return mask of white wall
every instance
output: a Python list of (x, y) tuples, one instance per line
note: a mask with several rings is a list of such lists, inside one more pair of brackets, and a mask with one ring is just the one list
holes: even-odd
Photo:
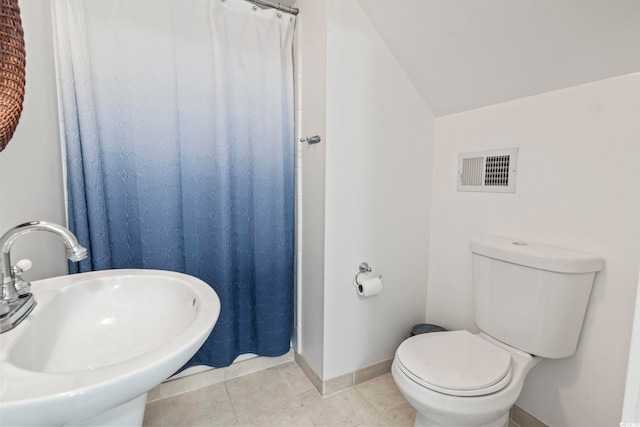
[[(432, 154), (434, 130), (433, 114), (355, 0), (298, 0), (294, 6), (300, 8), (297, 26), (301, 69), (298, 105), (302, 105), (299, 120), (300, 136), (322, 134), (323, 142), (312, 146), (303, 144), (301, 153), (302, 181), (301, 226), (302, 234), (297, 255), (302, 258), (298, 266), (299, 327), (301, 332), (297, 350), (323, 379), (330, 379), (391, 357), (413, 324), (422, 322), (425, 316)], [(365, 299), (359, 298), (352, 283), (361, 261), (368, 261), (375, 272), (384, 276), (384, 290), (382, 294)]]
[[(433, 136), (433, 115), (400, 65), (382, 40), (356, 0), (329, 0), (328, 5), (327, 46), (327, 79), (326, 196), (324, 290), (324, 378), (329, 379), (391, 357), (414, 323), (421, 323), (425, 316), (425, 307), (429, 230)], [(381, 294), (363, 300), (358, 296), (352, 283), (361, 261), (367, 261), (376, 273), (383, 275), (384, 290)]]
[[(316, 145), (300, 144), (296, 161), (296, 167), (300, 166), (301, 170), (297, 170), (298, 186), (301, 193), (297, 197), (296, 227), (297, 233), (296, 246), (297, 268), (297, 327), (299, 331), (296, 351), (304, 357), (319, 376), (323, 373), (324, 323), (324, 289), (325, 165), (326, 141)], [(297, 137), (320, 134), (326, 140), (326, 97), (327, 5), (326, 0), (298, 0), (295, 6), (300, 8), (296, 28), (296, 111)]]
[[(45, 0), (20, 1), (22, 23), (25, 34), (26, 60), (26, 84), (24, 108), (16, 133), (8, 146), (0, 155), (0, 234), (14, 226), (27, 221), (42, 220), (65, 224), (64, 202), (58, 119), (50, 1)], [(33, 269), (23, 276), (28, 280), (32, 280), (66, 274), (67, 270), (64, 244), (56, 237), (48, 233), (33, 233), (17, 240), (11, 253), (13, 262), (26, 257), (33, 261)]]
[(640, 365), (637, 360), (640, 360), (640, 273), (639, 271), (638, 285), (636, 295), (635, 312), (632, 330), (628, 364), (623, 409), (621, 420), (624, 423), (640, 423)]
[[(640, 181), (640, 169), (636, 166), (640, 152), (640, 73), (540, 95), (437, 119), (434, 176), (427, 319), (449, 328), (473, 328), (469, 238), (488, 233), (602, 254), (606, 268), (597, 275), (577, 352), (574, 357), (560, 360), (545, 360), (530, 373), (517, 404), (544, 422), (554, 426), (590, 426), (617, 425), (620, 419), (636, 289), (637, 263), (640, 256), (640, 200), (636, 186)], [(515, 194), (456, 193), (457, 153), (501, 147), (520, 147)]]

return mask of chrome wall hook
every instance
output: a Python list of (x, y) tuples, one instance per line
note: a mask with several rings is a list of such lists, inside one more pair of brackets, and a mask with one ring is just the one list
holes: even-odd
[(321, 141), (321, 137), (320, 135), (317, 135), (313, 136), (308, 136), (304, 138), (301, 138), (300, 141), (301, 142), (303, 143), (306, 142), (309, 144), (316, 144), (320, 142)]

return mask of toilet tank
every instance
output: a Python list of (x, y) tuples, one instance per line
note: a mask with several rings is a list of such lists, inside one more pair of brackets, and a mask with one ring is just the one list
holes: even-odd
[(472, 254), (472, 274), (474, 298), (475, 323), (482, 331), (500, 341), (531, 354), (548, 358), (558, 358), (569, 357), (575, 353), (596, 272), (603, 268), (603, 259), (597, 255), (497, 237), (483, 236), (471, 240), (470, 247)]

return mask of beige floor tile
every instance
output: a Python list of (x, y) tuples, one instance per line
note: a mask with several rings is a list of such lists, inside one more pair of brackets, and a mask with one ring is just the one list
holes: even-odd
[(415, 422), (415, 415), (416, 411), (408, 404), (407, 405), (396, 408), (389, 411), (384, 415), (377, 414), (375, 417), (373, 417), (358, 425), (360, 427), (413, 427)]
[(391, 410), (408, 404), (398, 389), (390, 373), (389, 373), (363, 383), (356, 386), (355, 389), (364, 396), (365, 399), (377, 410), (379, 414), (384, 415)]
[(390, 421), (386, 418), (381, 415), (377, 414), (376, 415), (357, 425), (357, 427), (387, 427), (391, 426)]
[(147, 401), (148, 402), (159, 400), (163, 398), (161, 390), (162, 383), (152, 389), (148, 392)]
[(368, 426), (412, 426), (415, 419), (415, 411), (400, 394), (390, 374), (379, 377), (323, 399), (300, 368), (294, 362), (271, 368), (175, 396), (148, 402), (143, 426), (177, 427), (182, 426), (284, 426), (339, 426), (343, 427)]
[(263, 370), (269, 367), (268, 362), (261, 357), (256, 357), (234, 363), (224, 369), (224, 379), (228, 380), (258, 372)]
[(225, 387), (224, 382), (207, 387), (162, 400), (162, 409), (163, 425), (167, 427), (172, 426), (210, 426), (226, 420), (234, 420), (235, 414)]
[(511, 409), (510, 414), (510, 418), (516, 426), (527, 427), (546, 427), (548, 426), (530, 414), (519, 407), (515, 405)]
[(416, 415), (416, 411), (409, 403), (405, 403), (399, 407), (392, 409), (385, 413), (384, 416), (390, 423), (386, 424), (390, 426), (405, 427), (410, 427), (414, 426)]
[(277, 366), (258, 372), (229, 380), (225, 382), (233, 407), (237, 416), (241, 416), (251, 412), (263, 410), (294, 396), (293, 392), (279, 372)]
[(314, 425), (304, 408), (298, 395), (263, 410), (252, 412), (246, 415), (237, 418), (236, 426), (290, 426), (311, 427)]
[(243, 361), (234, 363), (224, 369), (224, 379), (228, 380), (267, 369), (273, 367), (293, 361), (294, 356), (293, 354), (293, 350), (291, 350), (284, 355), (273, 357), (268, 357), (264, 356), (251, 358)]
[(172, 397), (183, 393), (199, 389), (214, 384), (219, 383), (224, 381), (223, 369), (211, 369), (206, 371), (184, 377), (161, 384), (161, 390), (162, 398)]
[(314, 385), (295, 362), (291, 362), (277, 367), (278, 371), (290, 387), (294, 395), (298, 395), (315, 389)]
[(374, 408), (369, 404), (359, 392), (352, 388), (325, 398), (323, 398), (315, 391), (308, 392), (300, 396), (301, 407), (304, 412), (316, 426), (356, 426), (368, 420), (374, 419), (378, 414)]
[(147, 404), (145, 408), (143, 423), (143, 427), (162, 427), (162, 401), (154, 401)]
[(349, 388), (353, 387), (354, 383), (354, 378), (352, 373), (348, 373), (338, 377), (330, 379), (325, 381), (323, 385), (323, 396), (328, 396), (340, 392)]

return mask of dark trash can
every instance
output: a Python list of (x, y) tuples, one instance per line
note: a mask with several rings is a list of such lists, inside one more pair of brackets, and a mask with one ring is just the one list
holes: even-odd
[(429, 324), (418, 324), (414, 326), (413, 326), (411, 330), (410, 336), (413, 336), (426, 333), (437, 332), (447, 331), (446, 329), (437, 325)]

